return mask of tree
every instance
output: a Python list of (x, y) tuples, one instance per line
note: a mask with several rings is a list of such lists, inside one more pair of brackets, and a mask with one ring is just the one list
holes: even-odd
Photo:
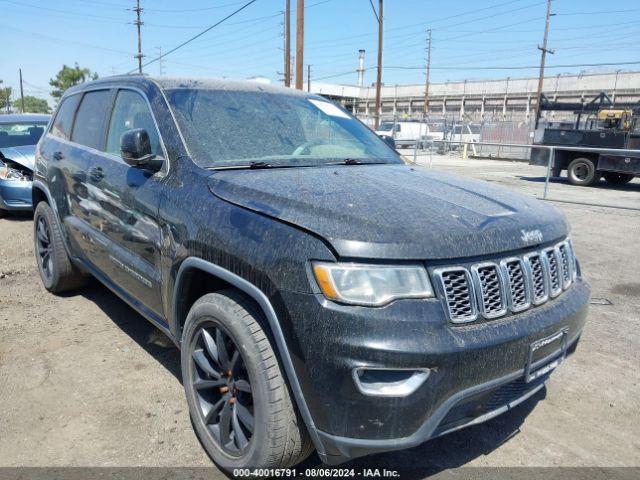
[(98, 78), (98, 76), (95, 72), (91, 72), (88, 68), (80, 68), (76, 62), (73, 68), (63, 64), (62, 69), (58, 72), (55, 78), (50, 79), (49, 83), (54, 89), (51, 93), (52, 97), (59, 99), (67, 89), (73, 86), (90, 80), (94, 80)]
[[(36, 96), (24, 95), (24, 111), (21, 113), (41, 113), (48, 114), (51, 110), (46, 99), (35, 97)], [(14, 102), (14, 108), (17, 107), (21, 109), (23, 103), (19, 100)]]
[[(0, 88), (0, 110), (7, 110), (7, 104), (8, 102), (10, 107), (11, 103), (11, 99), (12, 89), (11, 87), (2, 87), (4, 88)], [(4, 81), (0, 80), (0, 84), (4, 83), (2, 82)]]

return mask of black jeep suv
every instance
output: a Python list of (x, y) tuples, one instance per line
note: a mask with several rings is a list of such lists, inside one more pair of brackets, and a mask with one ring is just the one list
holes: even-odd
[(182, 379), (194, 427), (209, 456), (224, 469), (293, 466), (314, 450), (330, 465), (371, 453), (406, 448), (504, 412), (541, 389), (554, 367), (575, 349), (586, 319), (589, 287), (580, 274), (564, 217), (547, 204), (488, 184), (404, 164), (398, 154), (344, 109), (322, 97), (261, 84), (122, 76), (87, 83), (67, 91), (37, 149), (33, 188), (35, 253), (45, 287), (54, 294), (79, 287), (92, 274), (171, 338), (181, 350)]

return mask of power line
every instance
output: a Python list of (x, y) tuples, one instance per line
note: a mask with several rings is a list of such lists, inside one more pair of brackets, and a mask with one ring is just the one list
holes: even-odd
[[(283, 14), (282, 9), (271, 14), (263, 16), (236, 22), (230, 22), (225, 25), (230, 26), (248, 23), (258, 23), (264, 20), (267, 20), (275, 17), (279, 17)], [(162, 28), (181, 29), (185, 29), (206, 28), (201, 25), (186, 25), (164, 24), (148, 23), (145, 25), (149, 26)], [(331, 2), (332, 0), (321, 0), (312, 4), (305, 6), (305, 10), (314, 7)], [(291, 10), (292, 13), (297, 12), (295, 8)]]
[[(337, 38), (327, 41), (310, 42), (307, 47), (307, 50), (313, 50), (326, 49), (328, 45), (335, 47), (354, 44), (351, 40), (359, 38), (375, 36), (377, 33), (366, 33), (362, 34), (352, 35)], [(538, 1), (521, 7), (491, 14), (486, 16), (445, 26), (434, 30), (438, 31), (455, 26), (504, 15), (533, 7), (541, 4), (545, 2)], [(513, 0), (454, 15), (440, 18), (429, 22), (429, 25), (438, 22), (498, 7), (521, 2), (525, 0)], [(385, 29), (386, 32), (402, 29), (406, 30), (407, 28), (418, 27), (424, 28), (426, 21), (421, 23), (404, 25)], [(496, 28), (498, 29), (505, 28), (536, 20), (540, 17), (536, 17), (520, 22), (507, 24)], [(415, 37), (416, 33), (405, 33), (398, 35), (390, 35), (385, 38), (390, 39), (409, 37)], [(468, 36), (468, 35), (457, 36), (451, 38), (460, 38)], [(409, 45), (414, 46), (422, 45), (422, 43)], [(494, 28), (486, 31), (496, 30)]]
[(104, 47), (71, 40), (63, 39), (42, 34), (38, 32), (33, 32), (20, 29), (7, 25), (3, 25), (1, 30), (10, 30), (31, 37), (38, 37), (56, 43), (66, 44), (80, 46), (84, 48), (88, 48), (112, 53), (120, 55), (129, 55), (130, 52), (108, 48)]
[(625, 10), (615, 10), (603, 11), (581, 12), (577, 12), (559, 13), (556, 15), (562, 16), (585, 15), (596, 15), (605, 14), (624, 13), (635, 12), (640, 11), (640, 9), (627, 9)]
[[(233, 12), (209, 27), (173, 48), (164, 54), (163, 57), (165, 57), (190, 43), (224, 22), (257, 1), (258, 0), (250, 0), (241, 7), (237, 9)], [(147, 62), (141, 66), (147, 66), (159, 60), (161, 57), (156, 57), (151, 60)], [(129, 74), (133, 73), (134, 70), (127, 73)]]
[(200, 12), (205, 11), (218, 10), (222, 8), (239, 5), (243, 3), (241, 0), (237, 2), (227, 3), (226, 4), (209, 7), (190, 9), (158, 9), (154, 8), (147, 10), (151, 12), (164, 13), (179, 13)]
[[(432, 70), (513, 70), (539, 69), (540, 65), (535, 65), (531, 66), (453, 66), (431, 67)], [(590, 67), (611, 66), (634, 65), (639, 65), (640, 61), (628, 61), (626, 62), (614, 62), (596, 63), (574, 64), (552, 65), (547, 65), (545, 68), (551, 69), (556, 68), (569, 68)], [(425, 66), (385, 66), (386, 69), (407, 70), (422, 70)]]
[(315, 81), (325, 80), (327, 79), (336, 78), (348, 75), (351, 75), (357, 71), (353, 69), (348, 71), (340, 73), (316, 78)]
[(11, 0), (2, 0), (3, 2), (12, 4), (16, 5), (20, 7), (25, 7), (34, 8), (42, 11), (46, 11), (79, 17), (88, 17), (97, 18), (103, 20), (112, 20), (120, 22), (124, 22), (124, 19), (120, 18), (84, 13), (75, 12), (67, 10), (57, 9), (23, 2), (19, 2)]
[(372, 0), (369, 0), (370, 5), (374, 15), (378, 23), (379, 21), (380, 23), (380, 19), (374, 5)]

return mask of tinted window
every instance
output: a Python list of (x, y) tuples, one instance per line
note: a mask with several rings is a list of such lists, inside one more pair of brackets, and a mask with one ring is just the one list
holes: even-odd
[(52, 135), (68, 140), (70, 139), (72, 125), (75, 112), (81, 97), (81, 95), (73, 95), (66, 98), (62, 101), (50, 131)]
[(34, 122), (32, 123), (14, 123), (0, 124), (0, 148), (30, 145), (36, 145), (42, 134), (47, 124)]
[(144, 98), (136, 92), (128, 90), (119, 90), (110, 122), (106, 151), (115, 155), (120, 155), (120, 139), (123, 133), (128, 130), (140, 128), (145, 129), (149, 135), (151, 145), (152, 153), (158, 155), (162, 154), (159, 137), (152, 115)]
[(77, 143), (96, 149), (102, 149), (102, 145), (104, 135), (103, 128), (104, 121), (109, 107), (110, 92), (105, 89), (100, 91), (88, 92), (83, 97), (77, 113), (71, 140)]

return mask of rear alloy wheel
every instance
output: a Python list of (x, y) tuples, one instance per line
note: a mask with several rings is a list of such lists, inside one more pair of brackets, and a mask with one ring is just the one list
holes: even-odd
[(305, 427), (298, 414), (274, 351), (261, 325), (260, 315), (251, 302), (236, 290), (226, 290), (205, 295), (195, 302), (187, 317), (182, 335), (181, 358), (182, 377), (192, 422), (201, 444), (215, 463), (230, 474), (237, 468), (284, 468), (293, 466), (306, 458), (312, 452), (312, 445)]
[(569, 182), (574, 185), (585, 186), (590, 186), (598, 183), (600, 176), (595, 167), (594, 162), (590, 159), (581, 157), (572, 160), (567, 169)]
[(622, 185), (628, 183), (633, 180), (634, 176), (633, 174), (627, 174), (611, 172), (604, 172), (603, 175), (604, 179), (609, 183), (617, 185)]
[(54, 213), (50, 206), (45, 202), (40, 202), (37, 206), (34, 213), (34, 244), (37, 263), (41, 279), (46, 289), (53, 293), (60, 293), (79, 288), (86, 284), (88, 278), (75, 267), (69, 258), (65, 249), (61, 232)]

